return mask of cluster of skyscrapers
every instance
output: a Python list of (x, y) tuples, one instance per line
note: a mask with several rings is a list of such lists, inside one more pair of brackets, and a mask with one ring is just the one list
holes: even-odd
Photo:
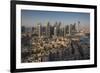
[(45, 37), (49, 37), (47, 38), (54, 37), (60, 37), (58, 36), (63, 37), (73, 34), (74, 34), (80, 31), (79, 28), (80, 22), (78, 21), (77, 23), (65, 25), (60, 22), (55, 22), (55, 24), (53, 25), (49, 22), (47, 22), (44, 26), (42, 23), (38, 23), (32, 27), (28, 27), (22, 26), (22, 33), (29, 32), (30, 32), (34, 35), (32, 36)]

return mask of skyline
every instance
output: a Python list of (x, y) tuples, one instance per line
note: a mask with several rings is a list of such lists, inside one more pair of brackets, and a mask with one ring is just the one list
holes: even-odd
[(73, 12), (62, 12), (58, 11), (60, 12), (54, 11), (46, 11), (32, 10), (21, 10), (21, 25), (24, 26), (31, 27), (37, 24), (38, 23), (42, 23), (42, 25), (46, 25), (46, 24), (48, 21), (52, 24), (50, 25), (54, 25), (56, 21), (57, 22), (61, 22), (63, 26), (64, 25), (67, 25), (76, 23), (76, 25), (79, 20), (81, 25), (82, 26), (88, 26), (89, 28), (90, 24), (90, 14), (89, 13), (85, 13)]
[[(58, 61), (63, 61), (80, 60), (89, 60), (90, 58), (90, 30), (86, 30), (89, 28), (86, 26), (90, 26), (90, 14), (88, 13), (81, 13), (69, 12), (65, 12), (47, 11), (42, 11), (26, 10), (22, 10), (22, 14), (21, 16), (22, 20), (21, 31), (21, 63), (28, 63), (41, 62)], [(85, 25), (86, 29), (82, 26), (83, 25)], [(30, 27), (25, 27), (28, 26)], [(48, 22), (49, 20), (49, 24)], [(60, 23), (58, 22), (62, 22)], [(56, 24), (55, 26), (55, 22)], [(37, 25), (39, 26), (36, 26)]]

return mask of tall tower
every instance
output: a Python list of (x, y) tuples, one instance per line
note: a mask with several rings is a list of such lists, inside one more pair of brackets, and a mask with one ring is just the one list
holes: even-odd
[(80, 22), (81, 21), (78, 21), (77, 30), (77, 32), (80, 32), (79, 28)]
[(46, 28), (46, 36), (49, 37), (50, 37), (50, 23), (48, 21)]
[(76, 25), (76, 23), (74, 23), (73, 28), (73, 32), (77, 32)]
[(57, 34), (57, 30), (56, 29), (58, 28), (54, 27), (54, 35), (56, 38)]
[(71, 33), (71, 24), (69, 24), (69, 36)]
[(66, 35), (66, 27), (64, 25), (64, 38)]
[(38, 34), (39, 39), (41, 36), (41, 25), (39, 23), (37, 26)]

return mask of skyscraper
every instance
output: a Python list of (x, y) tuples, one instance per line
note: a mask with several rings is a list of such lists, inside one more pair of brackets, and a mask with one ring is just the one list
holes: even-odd
[(41, 36), (41, 27), (40, 22), (37, 26), (37, 31), (39, 39)]
[(48, 21), (46, 28), (46, 36), (49, 37), (50, 37), (50, 23)]
[(57, 37), (57, 29), (58, 28), (54, 27), (54, 36)]
[(69, 36), (71, 33), (71, 24), (69, 24)]
[(24, 33), (25, 33), (25, 28), (26, 30), (25, 26), (21, 26), (21, 32)]
[(66, 35), (66, 29), (64, 25), (64, 38)]
[(78, 21), (77, 30), (77, 32), (80, 32), (79, 28), (80, 22), (81, 21)]

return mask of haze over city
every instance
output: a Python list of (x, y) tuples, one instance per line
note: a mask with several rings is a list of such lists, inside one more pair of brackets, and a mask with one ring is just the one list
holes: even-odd
[(85, 13), (73, 12), (62, 12), (50, 11), (46, 11), (32, 10), (21, 10), (21, 19), (22, 21), (21, 22), (22, 26), (31, 27), (37, 24), (37, 23), (41, 23), (42, 25), (46, 25), (47, 22), (50, 22), (51, 25), (54, 25), (56, 21), (57, 22), (61, 22), (63, 26), (64, 25), (67, 25), (75, 23), (77, 23), (79, 20), (81, 24), (81, 26), (86, 27), (88, 27), (89, 29), (90, 25), (90, 14), (89, 13)]

